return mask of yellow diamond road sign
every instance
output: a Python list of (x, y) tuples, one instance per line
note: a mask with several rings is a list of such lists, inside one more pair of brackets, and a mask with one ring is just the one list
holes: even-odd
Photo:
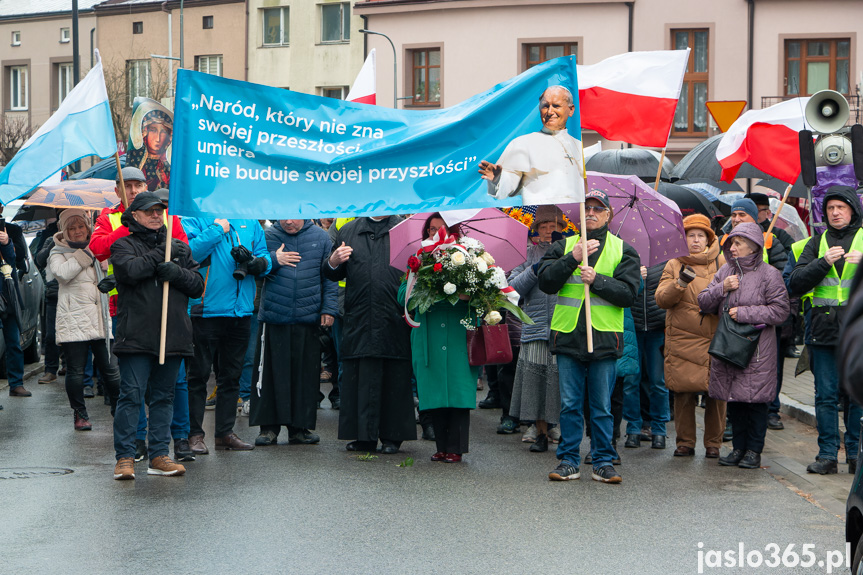
[(728, 129), (740, 116), (747, 104), (747, 101), (708, 101), (705, 104), (709, 112), (722, 132), (726, 132)]

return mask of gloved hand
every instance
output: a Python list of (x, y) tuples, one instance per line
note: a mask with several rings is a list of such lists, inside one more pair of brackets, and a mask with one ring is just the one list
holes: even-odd
[(691, 266), (687, 265), (686, 266), (682, 266), (679, 278), (682, 283), (687, 285), (693, 281), (697, 276), (695, 270)]
[(159, 282), (174, 282), (182, 276), (182, 268), (174, 262), (161, 262), (156, 267), (156, 277)]
[(232, 248), (230, 253), (234, 260), (238, 263), (250, 262), (253, 258), (252, 253), (244, 246), (240, 245)]
[(190, 253), (190, 249), (187, 243), (186, 243), (181, 240), (174, 238), (171, 243), (171, 257), (172, 259), (185, 256)]
[(249, 274), (254, 275), (261, 275), (266, 271), (267, 267), (267, 262), (265, 258), (255, 257), (248, 264), (247, 268)]
[(97, 289), (102, 293), (106, 294), (116, 288), (117, 283), (114, 275), (110, 275), (101, 280), (97, 285)]

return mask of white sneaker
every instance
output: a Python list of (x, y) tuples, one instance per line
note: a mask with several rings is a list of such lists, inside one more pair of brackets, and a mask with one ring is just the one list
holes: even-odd
[(550, 441), (554, 443), (559, 444), (561, 440), (560, 426), (556, 426), (556, 427), (548, 429), (547, 435)]
[(247, 417), (249, 416), (250, 404), (250, 400), (245, 400), (244, 402), (243, 400), (241, 407), (239, 411), (241, 416)]
[(538, 432), (535, 424), (532, 424), (525, 433), (522, 437), (522, 442), (529, 443), (535, 443), (538, 435)]

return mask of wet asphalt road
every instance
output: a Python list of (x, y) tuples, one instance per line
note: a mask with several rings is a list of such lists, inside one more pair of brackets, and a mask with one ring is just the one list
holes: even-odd
[[(29, 478), (0, 479), (0, 574), (251, 573), (698, 573), (698, 542), (706, 549), (764, 549), (767, 544), (813, 544), (819, 559), (828, 551), (844, 549), (844, 521), (803, 498), (764, 471), (720, 467), (699, 449), (696, 458), (673, 458), (668, 450), (623, 450), (622, 485), (602, 485), (586, 478), (553, 484), (545, 476), (557, 464), (553, 452), (532, 455), (518, 437), (495, 435), (499, 411), (478, 410), (471, 415), (471, 450), (462, 464), (430, 463), (433, 442), (406, 442), (401, 454), (361, 462), (336, 439), (337, 413), (327, 407), (319, 411), (319, 446), (288, 446), (285, 429), (280, 445), (247, 452), (213, 452), (188, 465), (183, 478), (147, 477), (145, 463), (136, 464), (136, 481), (114, 482), (110, 415), (99, 397), (89, 402), (94, 431), (76, 432), (62, 385), (36, 385), (35, 378), (26, 385), (35, 395), (28, 399), (10, 398), (2, 391), (0, 418), (0, 477), (10, 477), (12, 468), (38, 473)], [(706, 573), (825, 573), (827, 569), (757, 569), (705, 568)], [(256, 437), (246, 418), (238, 418), (237, 433), (248, 441)], [(38, 468), (69, 468), (73, 473), (61, 476), (45, 475)], [(207, 412), (208, 443), (212, 449), (213, 412)], [(416, 460), (412, 467), (396, 466), (409, 456)]]

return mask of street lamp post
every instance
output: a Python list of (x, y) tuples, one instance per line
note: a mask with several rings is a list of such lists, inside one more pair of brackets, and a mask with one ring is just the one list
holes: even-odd
[(397, 82), (397, 59), (396, 50), (392, 41), (388, 36), (382, 33), (360, 28), (359, 32), (365, 34), (369, 34), (382, 36), (388, 40), (392, 48), (394, 60), (393, 84), (394, 96), (394, 109), (398, 109)]

